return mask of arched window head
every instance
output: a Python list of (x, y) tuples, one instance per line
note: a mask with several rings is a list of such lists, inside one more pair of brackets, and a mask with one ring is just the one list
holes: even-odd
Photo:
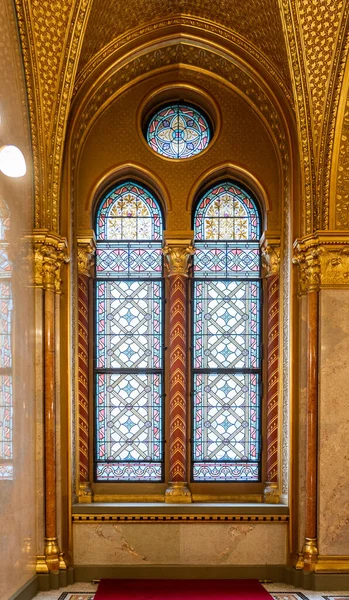
[(202, 196), (194, 215), (195, 248), (193, 278), (193, 350), (192, 354), (193, 388), (192, 477), (194, 481), (260, 481), (260, 447), (261, 301), (259, 233), (259, 215), (252, 197), (235, 183), (222, 181), (214, 186)]
[(208, 120), (202, 111), (187, 104), (178, 102), (166, 106), (157, 111), (150, 120), (148, 125), (146, 138), (149, 145), (155, 152), (165, 157), (175, 159), (180, 159), (189, 158), (203, 151), (209, 144), (211, 137), (211, 131)]
[(162, 228), (162, 216), (157, 202), (150, 192), (136, 182), (128, 181), (118, 185), (102, 199), (96, 215), (96, 245), (95, 313), (96, 317), (95, 349), (96, 433), (95, 476), (97, 481), (147, 481), (158, 482), (163, 480), (163, 333)]

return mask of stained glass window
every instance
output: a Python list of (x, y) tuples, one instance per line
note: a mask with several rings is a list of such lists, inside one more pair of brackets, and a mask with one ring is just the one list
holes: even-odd
[(260, 392), (261, 364), (260, 316), (261, 294), (259, 240), (259, 215), (254, 201), (250, 195), (236, 184), (228, 181), (213, 186), (201, 199), (194, 214), (195, 251), (193, 269), (193, 341), (192, 362), (193, 394), (192, 475), (194, 481), (260, 481)]
[(8, 243), (6, 237), (7, 230), (9, 229), (9, 212), (7, 207), (2, 199), (0, 202), (0, 480), (11, 480), (13, 477), (13, 442), (12, 438), (13, 428), (12, 379), (12, 344), (11, 337), (12, 315), (13, 304), (12, 299), (12, 286), (11, 282), (12, 270), (12, 264), (8, 257)]
[(207, 117), (199, 110), (191, 106), (181, 103), (174, 103), (160, 109), (150, 120), (147, 130), (146, 138), (149, 145), (153, 150), (165, 157), (175, 159), (189, 158), (203, 151), (209, 144), (211, 137), (211, 131)]
[(96, 215), (96, 236), (97, 242), (95, 296), (96, 321), (95, 358), (96, 420), (96, 481), (163, 481), (163, 311), (162, 216), (157, 202), (150, 192), (137, 183), (128, 181), (117, 186), (102, 199)]

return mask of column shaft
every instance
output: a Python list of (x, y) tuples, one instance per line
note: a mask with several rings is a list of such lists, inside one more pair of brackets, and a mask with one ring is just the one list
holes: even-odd
[(89, 372), (88, 341), (88, 300), (89, 280), (86, 274), (78, 274), (78, 419), (79, 439), (78, 443), (79, 463), (79, 476), (81, 484), (89, 481), (89, 437), (88, 439), (89, 431), (88, 394)]

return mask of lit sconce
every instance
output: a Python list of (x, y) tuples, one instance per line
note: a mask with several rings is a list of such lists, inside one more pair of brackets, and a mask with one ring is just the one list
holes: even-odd
[(10, 145), (5, 145), (0, 148), (0, 171), (3, 172), (6, 176), (15, 178), (24, 176), (26, 173), (26, 164), (25, 159), (22, 152), (16, 146)]

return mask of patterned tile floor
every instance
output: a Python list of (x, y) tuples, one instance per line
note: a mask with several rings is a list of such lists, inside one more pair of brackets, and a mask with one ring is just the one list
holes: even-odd
[[(314, 592), (297, 588), (283, 584), (274, 583), (264, 585), (275, 600), (349, 600), (349, 591), (337, 592), (324, 591), (322, 592)], [(92, 600), (97, 589), (97, 585), (89, 583), (76, 583), (66, 588), (47, 592), (41, 592), (35, 596), (35, 600)]]

